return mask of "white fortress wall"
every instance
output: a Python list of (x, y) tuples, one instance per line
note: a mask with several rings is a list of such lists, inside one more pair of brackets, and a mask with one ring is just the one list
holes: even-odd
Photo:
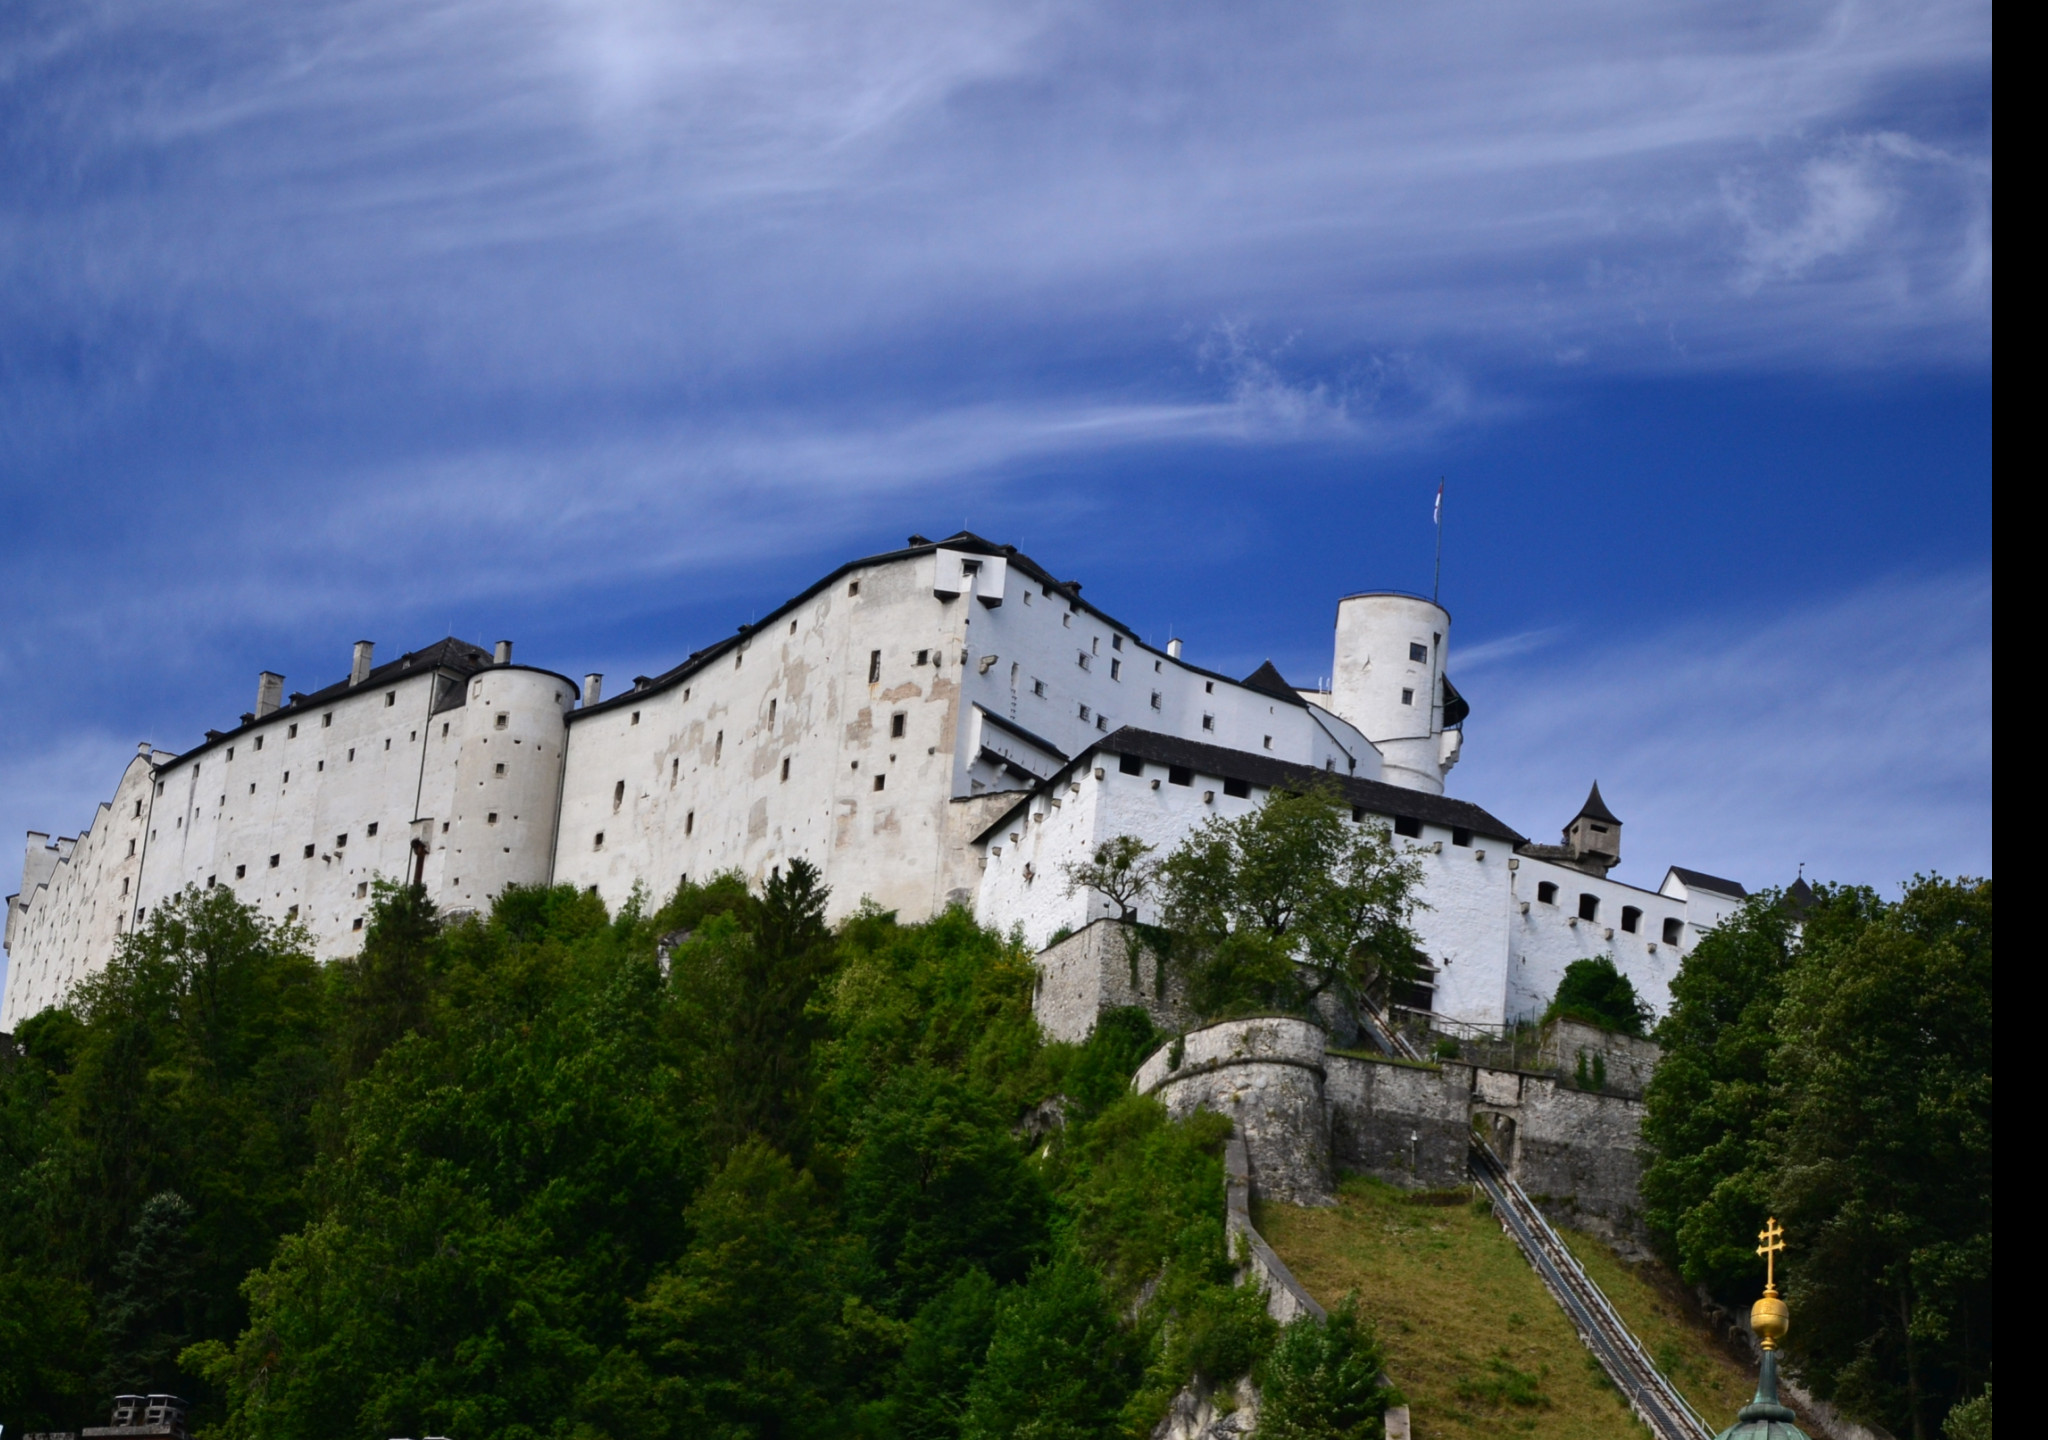
[[(1686, 901), (1540, 858), (1523, 856), (1513, 876), (1507, 1019), (1535, 1019), (1551, 1001), (1568, 965), (1577, 960), (1609, 955), (1640, 996), (1660, 1017), (1670, 1006), (1670, 982), (1701, 932), (1688, 921)], [(1582, 918), (1582, 909), (1591, 909), (1590, 918)]]
[(171, 758), (144, 745), (125, 768), (111, 800), (98, 806), (92, 826), (77, 837), (50, 844), (46, 835), (31, 831), (26, 849), (22, 893), (9, 899), (6, 934), (9, 962), (4, 997), (0, 997), (0, 1032), (11, 1032), (18, 1022), (61, 1000), (70, 987), (108, 961), (136, 899), (154, 795), (152, 759)]

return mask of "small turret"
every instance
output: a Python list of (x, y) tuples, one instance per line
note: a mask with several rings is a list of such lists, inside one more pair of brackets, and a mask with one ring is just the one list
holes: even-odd
[(1596, 780), (1578, 814), (1564, 827), (1563, 840), (1569, 863), (1593, 873), (1604, 874), (1620, 861), (1619, 842), (1622, 823), (1605, 805)]

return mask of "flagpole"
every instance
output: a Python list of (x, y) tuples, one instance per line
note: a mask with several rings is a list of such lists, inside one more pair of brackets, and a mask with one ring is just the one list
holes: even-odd
[(1442, 521), (1441, 517), (1444, 480), (1440, 476), (1440, 485), (1435, 507), (1436, 541), (1435, 562), (1433, 581), (1432, 604), (1438, 604), (1440, 593), (1442, 535)]

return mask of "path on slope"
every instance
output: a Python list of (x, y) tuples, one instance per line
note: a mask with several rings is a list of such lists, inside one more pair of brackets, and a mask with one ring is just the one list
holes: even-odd
[[(1625, 1435), (1648, 1436), (1498, 1218), (1461, 1192), (1418, 1196), (1363, 1177), (1346, 1179), (1334, 1210), (1260, 1205), (1255, 1223), (1307, 1290), (1327, 1306), (1356, 1290), (1362, 1312), (1376, 1322), (1387, 1348), (1389, 1373), (1411, 1402), (1415, 1440), (1486, 1440), (1500, 1436), (1529, 1436), (1536, 1440), (1593, 1440)], [(1731, 1416), (1749, 1397), (1754, 1379), (1689, 1314), (1681, 1294), (1655, 1266), (1630, 1267), (1592, 1236), (1562, 1234), (1665, 1374), (1700, 1413)]]

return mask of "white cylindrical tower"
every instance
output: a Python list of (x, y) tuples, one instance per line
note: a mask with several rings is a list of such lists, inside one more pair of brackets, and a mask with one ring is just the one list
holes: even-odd
[(1347, 595), (1338, 605), (1330, 707), (1374, 742), (1383, 755), (1385, 781), (1440, 795), (1445, 774), (1456, 759), (1459, 735), (1445, 732), (1444, 666), (1449, 626), (1448, 612), (1429, 600), (1407, 594), (1381, 592)]

